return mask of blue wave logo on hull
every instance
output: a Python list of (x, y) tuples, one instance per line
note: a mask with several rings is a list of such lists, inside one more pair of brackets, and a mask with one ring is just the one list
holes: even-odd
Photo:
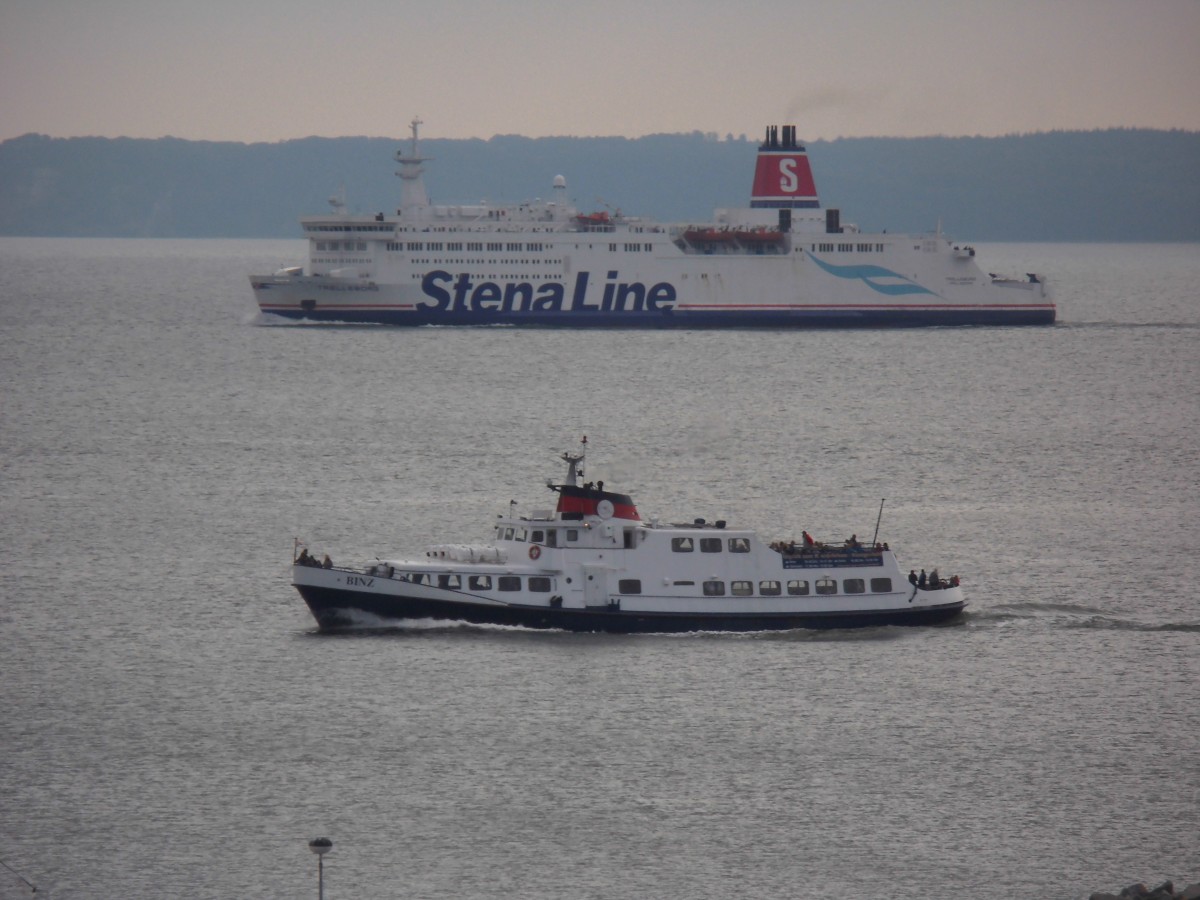
[[(838, 278), (860, 280), (873, 290), (879, 293), (891, 296), (897, 296), (917, 294), (928, 294), (937, 296), (934, 292), (891, 270), (875, 265), (834, 265), (824, 261), (809, 252), (809, 257), (824, 271)], [(890, 283), (879, 283), (874, 279), (890, 279)]]

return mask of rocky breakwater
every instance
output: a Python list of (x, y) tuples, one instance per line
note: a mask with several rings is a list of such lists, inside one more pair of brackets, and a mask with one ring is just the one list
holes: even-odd
[(1126, 887), (1117, 894), (1098, 892), (1090, 894), (1089, 900), (1200, 900), (1200, 882), (1191, 884), (1179, 891), (1175, 891), (1173, 882), (1167, 881), (1155, 887), (1149, 888), (1143, 883), (1139, 883)]

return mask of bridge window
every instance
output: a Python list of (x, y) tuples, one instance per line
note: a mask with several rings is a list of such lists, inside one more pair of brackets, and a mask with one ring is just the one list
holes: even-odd
[(517, 576), (499, 576), (498, 581), (498, 589), (501, 591), (519, 591), (521, 588), (521, 579)]
[(484, 591), (491, 590), (492, 586), (492, 578), (488, 575), (471, 575), (468, 580), (468, 586), (470, 590)]
[(810, 594), (810, 588), (808, 580), (789, 580), (787, 583), (787, 590), (789, 595), (794, 596), (804, 596)]
[(825, 595), (837, 593), (837, 584), (834, 579), (824, 578), (816, 581), (815, 586), (816, 593)]
[(751, 596), (753, 593), (753, 583), (749, 581), (733, 581), (731, 584), (731, 593), (735, 596)]
[(739, 538), (729, 538), (729, 552), (734, 553), (750, 553), (750, 548), (749, 539), (740, 537)]
[(671, 546), (673, 552), (693, 552), (694, 548), (693, 539), (689, 537), (677, 537), (672, 539)]
[(438, 588), (460, 589), (461, 585), (461, 579), (459, 575), (455, 574), (449, 575), (444, 574), (438, 576)]
[(701, 552), (706, 553), (717, 553), (721, 552), (721, 538), (701, 538), (699, 543)]
[(714, 581), (705, 581), (703, 584), (703, 592), (705, 596), (725, 596), (725, 586), (723, 581)]
[(618, 592), (625, 594), (640, 594), (642, 590), (640, 579), (622, 579), (618, 581)]
[(530, 535), (530, 542), (535, 543), (544, 543), (544, 532), (541, 530), (533, 530)]
[(579, 530), (574, 528), (566, 529), (566, 540), (570, 542), (577, 542), (579, 538)]
[(857, 577), (852, 579), (845, 579), (843, 582), (843, 592), (847, 594), (856, 594), (865, 593), (865, 580)]
[(892, 591), (892, 581), (890, 578), (882, 577), (880, 578), (872, 578), (870, 582), (871, 591), (877, 593), (884, 593)]
[(528, 580), (528, 587), (531, 592), (548, 593), (551, 591), (551, 578), (543, 576), (531, 576)]
[(759, 584), (759, 593), (764, 596), (777, 596), (781, 595), (781, 586), (779, 581), (761, 581)]

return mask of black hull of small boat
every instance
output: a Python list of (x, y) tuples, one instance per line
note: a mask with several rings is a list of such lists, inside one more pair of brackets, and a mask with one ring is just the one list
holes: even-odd
[(842, 629), (891, 625), (924, 626), (949, 623), (960, 616), (966, 604), (961, 601), (942, 605), (878, 611), (748, 614), (651, 613), (600, 607), (587, 609), (474, 604), (356, 592), (308, 585), (295, 585), (323, 630), (335, 630), (361, 624), (361, 612), (382, 620), (400, 621), (425, 619), (582, 632), (635, 633), (742, 632), (800, 629)]

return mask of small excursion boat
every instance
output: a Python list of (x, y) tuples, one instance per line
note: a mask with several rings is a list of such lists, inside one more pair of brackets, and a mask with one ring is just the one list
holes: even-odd
[(303, 551), (293, 560), (293, 582), (323, 630), (426, 619), (589, 632), (647, 633), (766, 630), (938, 624), (958, 618), (966, 604), (958, 578), (941, 581), (936, 574), (911, 584), (887, 543), (862, 545), (855, 537), (830, 546), (803, 533), (801, 539), (764, 543), (753, 531), (729, 527), (725, 521), (670, 524), (642, 520), (631, 496), (606, 489), (603, 482), (582, 482), (587, 437), (578, 451), (560, 455), (568, 467), (564, 483), (547, 483), (557, 495), (556, 508), (519, 515), (513, 506), (498, 518), (489, 544), (435, 544), (419, 558), (378, 560), (358, 569), (334, 566), (327, 555), (323, 564)]

